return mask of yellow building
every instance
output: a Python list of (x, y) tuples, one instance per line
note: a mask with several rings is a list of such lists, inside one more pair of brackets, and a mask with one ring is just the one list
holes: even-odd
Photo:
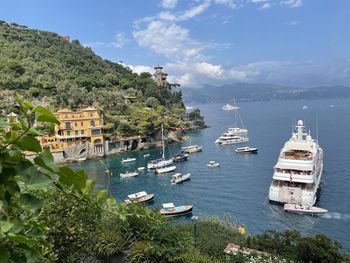
[[(74, 112), (66, 108), (61, 109), (54, 114), (60, 122), (60, 125), (55, 125), (53, 134), (45, 135), (40, 138), (40, 143), (44, 149), (48, 149), (52, 152), (64, 152), (63, 156), (66, 157), (69, 153), (73, 153), (73, 158), (81, 153), (77, 153), (76, 150), (78, 146), (86, 146), (84, 151), (87, 155), (88, 152), (99, 152), (103, 151), (103, 143), (104, 143), (102, 131), (103, 123), (103, 119), (95, 108), (91, 107)], [(84, 147), (80, 147), (81, 148), (81, 152)]]

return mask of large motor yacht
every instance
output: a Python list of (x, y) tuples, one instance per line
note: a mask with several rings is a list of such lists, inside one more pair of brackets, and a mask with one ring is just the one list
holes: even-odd
[[(235, 113), (235, 122), (233, 126), (234, 127), (229, 127), (229, 129), (225, 132), (221, 134), (219, 138), (214, 142), (217, 144), (227, 144), (244, 143), (249, 141), (248, 134), (248, 130), (246, 129), (240, 116), (238, 110), (236, 110)], [(239, 127), (237, 123), (237, 117), (240, 121), (242, 127)]]
[(322, 174), (323, 166), (323, 151), (316, 140), (312, 139), (311, 135), (306, 133), (304, 129), (304, 124), (302, 120), (299, 120), (291, 137), (285, 144), (280, 153), (277, 163), (274, 167), (273, 179), (269, 191), (269, 201), (290, 204), (295, 204), (303, 206), (312, 206), (315, 204)]

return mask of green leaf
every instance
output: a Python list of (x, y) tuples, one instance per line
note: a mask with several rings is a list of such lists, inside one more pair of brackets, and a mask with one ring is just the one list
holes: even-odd
[(103, 190), (98, 191), (96, 197), (97, 197), (97, 201), (102, 204), (105, 202), (106, 202), (108, 196), (107, 194), (107, 190), (105, 189), (101, 189)]
[(0, 129), (2, 128), (5, 129), (3, 128), (8, 128), (9, 126), (8, 122), (3, 118), (0, 118)]
[(115, 198), (111, 197), (110, 199), (109, 197), (106, 201), (107, 207), (111, 209), (111, 208), (115, 207), (116, 203), (117, 203)]
[(42, 201), (39, 199), (29, 194), (22, 194), (20, 197), (18, 202), (20, 206), (21, 206), (25, 209), (30, 210), (28, 211), (34, 212), (40, 208), (41, 208), (42, 204)]
[(59, 168), (54, 162), (52, 154), (47, 150), (43, 150), (34, 160), (34, 162), (39, 166), (45, 169), (54, 173), (58, 173), (59, 169)]
[(28, 168), (19, 173), (15, 178), (17, 178), (15, 179), (24, 183), (27, 188), (34, 190), (47, 190), (50, 185), (51, 185), (53, 181), (50, 176), (49, 176), (38, 171), (36, 167), (32, 166)]
[(0, 221), (0, 230), (2, 233), (6, 233), (12, 228), (14, 224), (12, 222), (8, 221)]
[(0, 262), (5, 263), (7, 263), (9, 260), (9, 256), (8, 251), (5, 247), (1, 246), (0, 247)]
[(87, 181), (86, 179), (86, 184), (83, 191), (86, 194), (91, 195), (96, 184), (96, 182), (97, 181), (93, 180), (88, 179)]
[(119, 214), (119, 219), (123, 221), (127, 220), (126, 219), (126, 216), (123, 214)]
[(59, 167), (59, 173), (58, 171), (59, 177), (59, 182), (65, 185), (70, 186), (74, 186), (76, 189), (83, 190), (86, 184), (86, 181), (87, 177), (84, 171), (80, 171), (76, 172), (70, 168), (68, 167)]
[(42, 122), (46, 122), (60, 124), (59, 120), (58, 120), (54, 114), (53, 114), (48, 110), (44, 107), (40, 106), (38, 106), (34, 108), (35, 113), (36, 117), (36, 120)]
[(22, 150), (26, 151), (41, 152), (42, 150), (39, 142), (36, 138), (28, 136), (27, 136), (20, 138), (17, 142), (17, 144), (20, 146)]
[(43, 134), (35, 128), (34, 127), (30, 127), (29, 131), (28, 129), (28, 134), (39, 136)]

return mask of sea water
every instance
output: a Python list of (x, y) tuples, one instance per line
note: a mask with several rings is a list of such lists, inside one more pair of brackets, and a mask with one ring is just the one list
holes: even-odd
[[(241, 108), (239, 112), (244, 124), (249, 131), (249, 143), (245, 144), (259, 149), (257, 154), (237, 154), (233, 150), (241, 145), (218, 145), (213, 142), (234, 123), (235, 111), (223, 111), (220, 104), (190, 105), (200, 109), (209, 128), (188, 134), (191, 138), (191, 143), (203, 145), (203, 151), (191, 154), (186, 162), (175, 163), (177, 169), (173, 173), (157, 175), (146, 170), (134, 178), (120, 178), (120, 172), (136, 170), (140, 166), (146, 167), (147, 161), (161, 157), (160, 149), (134, 152), (102, 159), (112, 174), (109, 181), (105, 174), (105, 167), (96, 160), (72, 166), (79, 169), (85, 169), (90, 177), (96, 179), (99, 185), (106, 187), (109, 183), (109, 191), (117, 200), (122, 201), (130, 194), (141, 191), (155, 193), (155, 200), (149, 207), (159, 207), (164, 203), (172, 202), (176, 205), (194, 204), (193, 214), (198, 216), (211, 215), (222, 217), (227, 213), (234, 219), (245, 225), (248, 231), (256, 234), (268, 229), (284, 230), (289, 229), (296, 229), (308, 234), (323, 233), (342, 243), (345, 250), (350, 251), (350, 143), (349, 139), (350, 123), (350, 99), (330, 99), (324, 100), (249, 102), (238, 104)], [(316, 206), (328, 209), (329, 212), (321, 216), (297, 215), (284, 212), (282, 206), (268, 203), (269, 186), (272, 180), (273, 168), (277, 161), (279, 153), (284, 144), (291, 136), (293, 126), (299, 118), (304, 121), (313, 138), (318, 140), (324, 151), (324, 167), (321, 184), (320, 196)], [(192, 173), (191, 180), (175, 185), (170, 184), (170, 178), (175, 172)], [(189, 141), (167, 147), (166, 153), (168, 157), (180, 150), (182, 146), (187, 146)], [(138, 158), (134, 163), (121, 164), (121, 158), (132, 157)], [(208, 168), (206, 164), (212, 160), (220, 162), (220, 168)], [(302, 110), (303, 105), (307, 105), (309, 110)], [(149, 158), (143, 156), (150, 152)]]

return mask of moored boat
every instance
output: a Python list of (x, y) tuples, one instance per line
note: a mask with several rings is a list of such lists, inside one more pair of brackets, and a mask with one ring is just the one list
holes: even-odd
[(147, 192), (143, 191), (141, 192), (140, 192), (128, 195), (128, 198), (124, 200), (126, 204), (138, 203), (138, 204), (142, 203), (146, 203), (152, 201), (154, 198), (155, 194), (148, 194)]
[(231, 110), (237, 110), (241, 108), (238, 106), (227, 104), (221, 108), (223, 109), (221, 110), (228, 110), (226, 111)]
[(164, 208), (160, 209), (160, 214), (168, 217), (184, 215), (184, 214), (191, 213), (193, 208), (193, 205), (187, 205), (177, 206), (175, 207), (173, 203), (166, 203), (162, 205), (163, 207)]
[(136, 161), (136, 158), (124, 158), (126, 159), (123, 158), (121, 162), (124, 163), (126, 163)]
[(305, 206), (313, 206), (316, 202), (323, 169), (323, 150), (319, 145), (318, 141), (313, 139), (310, 134), (306, 133), (303, 121), (299, 120), (292, 134), (292, 136), (285, 144), (281, 151), (277, 162), (274, 168), (273, 179), (270, 186), (269, 193), (269, 201), (287, 204), (295, 204)]
[(186, 161), (187, 161), (188, 157), (188, 154), (187, 154), (183, 151), (180, 152), (172, 156), (173, 161), (177, 162)]
[(156, 174), (160, 174), (174, 171), (176, 168), (176, 166), (165, 166), (167, 167), (157, 168), (155, 171)]
[(173, 175), (171, 179), (171, 183), (173, 184), (177, 184), (184, 181), (189, 180), (191, 177), (191, 173), (181, 174), (183, 173), (177, 173)]
[(120, 177), (124, 178), (133, 177), (137, 176), (139, 173), (137, 171), (131, 172), (126, 171), (125, 173), (120, 173)]
[(145, 170), (145, 167), (138, 167), (137, 170), (140, 171), (140, 172)]
[(249, 146), (245, 147), (240, 147), (235, 149), (235, 152), (238, 153), (257, 153), (258, 149), (259, 148), (252, 147), (248, 147)]
[(163, 125), (161, 125), (162, 143), (162, 158), (157, 159), (149, 161), (147, 165), (148, 170), (152, 170), (165, 167), (170, 165), (174, 162), (173, 161), (172, 159), (165, 159), (165, 147), (164, 140)]
[(206, 165), (210, 168), (212, 168), (220, 166), (220, 163), (215, 161), (211, 161)]
[(328, 210), (319, 207), (311, 206), (306, 206), (295, 204), (285, 204), (284, 207), (284, 211), (292, 213), (303, 214), (309, 214), (314, 215), (323, 214), (329, 211)]
[(182, 150), (186, 153), (193, 153), (202, 151), (202, 146), (196, 145), (189, 145), (191, 146), (182, 147)]

